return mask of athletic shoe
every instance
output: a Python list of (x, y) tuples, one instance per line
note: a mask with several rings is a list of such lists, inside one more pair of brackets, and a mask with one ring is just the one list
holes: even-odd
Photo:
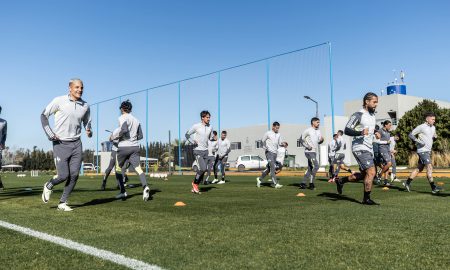
[(283, 187), (284, 186), (280, 184), (276, 184), (274, 187), (275, 189), (279, 189)]
[(52, 190), (48, 189), (46, 185), (47, 185), (47, 183), (45, 184), (44, 185), (42, 196), (42, 200), (44, 203), (48, 203), (48, 202), (50, 198), (50, 196), (52, 192)]
[(192, 187), (191, 192), (197, 194), (201, 194), (199, 190), (198, 184), (195, 184), (193, 181), (192, 183)]
[(217, 183), (218, 184), (223, 184), (227, 183), (223, 180), (222, 180)]
[(103, 182), (100, 189), (103, 191), (105, 191), (106, 187), (106, 183), (104, 182)]
[(315, 186), (314, 183), (310, 183), (308, 187), (308, 189), (313, 190), (315, 190)]
[(300, 189), (306, 189), (307, 187), (305, 183), (301, 183), (300, 185)]
[(333, 183), (334, 181), (333, 177), (332, 179), (331, 177), (328, 181), (328, 183)]
[(393, 182), (401, 182), (398, 178), (394, 178)]
[(440, 188), (442, 187), (437, 186), (433, 189), (432, 190), (432, 194), (437, 194), (444, 189)]
[(261, 181), (259, 177), (257, 177), (256, 180), (257, 184), (256, 185), (259, 189), (261, 185)]
[(406, 181), (402, 183), (406, 190), (409, 192), (411, 191), (411, 184), (409, 183), (408, 185), (407, 181)]
[(384, 179), (384, 186), (391, 186), (391, 185), (387, 179)]
[(272, 182), (272, 179), (269, 179), (266, 181), (271, 182)]
[(150, 196), (150, 190), (148, 186), (146, 186), (143, 191), (143, 199), (144, 201), (148, 201), (148, 200)]
[(381, 179), (377, 177), (378, 178), (375, 178), (373, 182), (374, 182), (375, 185), (381, 185)]
[(61, 203), (59, 204), (58, 205), (57, 210), (64, 211), (71, 211), (73, 210), (69, 205), (68, 207), (67, 203)]
[(124, 193), (120, 193), (114, 197), (117, 199), (125, 199), (127, 197), (127, 193), (125, 191)]
[(364, 205), (379, 205), (379, 203), (377, 203), (369, 198), (370, 199), (363, 200), (362, 203)]
[(203, 185), (209, 185), (210, 184), (209, 181), (205, 180), (203, 183)]
[(214, 179), (212, 182), (212, 184), (215, 184), (219, 182), (219, 180), (218, 179)]
[(340, 178), (336, 178), (335, 182), (336, 184), (338, 194), (341, 195), (342, 193), (344, 184), (343, 183), (341, 179)]

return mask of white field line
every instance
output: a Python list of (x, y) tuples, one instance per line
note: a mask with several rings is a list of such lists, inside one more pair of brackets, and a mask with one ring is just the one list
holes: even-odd
[(148, 264), (144, 262), (134, 259), (130, 258), (105, 250), (100, 249), (90, 246), (79, 243), (66, 239), (30, 229), (30, 228), (23, 227), (0, 220), (0, 227), (2, 227), (19, 232), (23, 234), (38, 238), (42, 240), (50, 242), (64, 247), (84, 253), (93, 256), (116, 263), (117, 264), (122, 265), (131, 269), (148, 270), (161, 270), (162, 268), (156, 265)]

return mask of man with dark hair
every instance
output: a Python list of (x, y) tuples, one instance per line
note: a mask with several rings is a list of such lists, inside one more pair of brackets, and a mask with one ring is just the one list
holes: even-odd
[[(221, 137), (218, 142), (218, 148), (216, 158), (214, 164), (214, 174), (215, 178), (213, 181), (213, 183), (221, 184), (225, 184), (225, 168), (228, 157), (229, 152), (230, 154), (231, 148), (231, 144), (229, 140), (227, 138), (227, 131), (222, 131), (221, 133)], [(222, 177), (220, 181), (217, 180), (218, 176), (218, 170), (220, 166), (221, 176)]]
[(208, 156), (208, 141), (213, 140), (213, 130), (210, 124), (210, 120), (211, 116), (208, 111), (202, 111), (200, 114), (201, 122), (193, 125), (186, 133), (185, 136), (187, 140), (187, 143), (193, 144), (195, 147), (193, 152), (198, 165), (198, 169), (196, 173), (195, 177), (192, 183), (192, 187), (191, 192), (195, 194), (201, 194), (198, 186), (202, 181), (207, 168)]
[(267, 176), (269, 172), (275, 189), (283, 187), (278, 181), (275, 174), (276, 170), (276, 162), (278, 149), (281, 145), (282, 141), (281, 136), (279, 132), (280, 125), (278, 122), (274, 122), (272, 126), (272, 130), (266, 132), (262, 139), (263, 147), (265, 150), (265, 154), (270, 170), (264, 170), (261, 175), (261, 177), (257, 177), (256, 182), (257, 180), (257, 187), (259, 188), (263, 179)]
[(437, 138), (436, 130), (434, 125), (436, 120), (435, 113), (430, 112), (425, 115), (425, 123), (422, 124), (416, 127), (408, 136), (416, 145), (417, 149), (417, 153), (419, 157), (418, 167), (412, 171), (410, 177), (403, 184), (407, 191), (410, 192), (411, 188), (411, 183), (416, 176), (426, 167), (427, 171), (427, 178), (432, 190), (432, 194), (437, 194), (442, 190), (440, 187), (435, 185), (432, 174), (433, 167), (432, 166), (432, 161), (431, 157), (433, 141)]
[[(69, 94), (57, 97), (50, 102), (41, 114), (41, 120), (42, 126), (49, 140), (53, 142), (53, 153), (56, 165), (57, 175), (47, 182), (43, 187), (42, 200), (44, 203), (48, 203), (53, 187), (63, 182), (67, 181), (57, 209), (63, 211), (72, 211), (73, 209), (67, 205), (67, 201), (77, 182), (82, 161), (81, 125), (82, 123), (89, 138), (92, 137), (90, 111), (89, 105), (81, 98), (84, 89), (83, 82), (79, 79), (72, 79), (69, 83)], [(49, 116), (54, 115), (55, 124), (53, 130), (49, 124)]]
[[(5, 144), (7, 136), (7, 121), (1, 118), (0, 119), (0, 171), (2, 168), (2, 150), (5, 149)], [(1, 179), (1, 174), (0, 177), (0, 190), (4, 190), (4, 186)], [(1, 115), (2, 108), (0, 105), (0, 113)]]
[(345, 161), (345, 152), (347, 148), (347, 146), (346, 142), (343, 137), (344, 132), (342, 130), (338, 130), (337, 135), (338, 135), (337, 140), (336, 151), (334, 159), (334, 164), (336, 164), (336, 169), (335, 167), (333, 179), (339, 178), (338, 177), (339, 173), (341, 169), (346, 171), (352, 174), (353, 173), (351, 169), (345, 166), (344, 159)]
[(329, 180), (328, 181), (329, 183), (334, 182), (334, 163), (335, 153), (337, 146), (337, 142), (338, 134), (333, 134), (333, 139), (329, 142), (327, 146), (328, 156), (329, 167), (328, 176)]
[(349, 180), (349, 178), (359, 180), (364, 179), (364, 195), (362, 204), (369, 205), (379, 205), (370, 198), (370, 194), (372, 189), (373, 179), (376, 173), (375, 169), (372, 145), (375, 138), (380, 138), (380, 134), (375, 129), (376, 121), (375, 114), (375, 110), (378, 104), (378, 96), (370, 91), (363, 97), (363, 109), (353, 114), (347, 124), (344, 131), (347, 136), (353, 137), (352, 146), (352, 151), (360, 167), (360, 174), (355, 174), (341, 179), (337, 178), (335, 182), (337, 186), (338, 194), (342, 194), (343, 184)]
[(309, 182), (308, 189), (314, 190), (315, 186), (314, 182), (316, 174), (319, 168), (318, 157), (317, 157), (319, 149), (319, 144), (323, 143), (324, 140), (319, 129), (320, 123), (320, 119), (315, 117), (311, 118), (311, 126), (302, 133), (301, 137), (301, 141), (305, 149), (305, 155), (308, 161), (308, 168), (300, 185), (300, 189), (306, 189), (306, 183)]
[(118, 118), (119, 122), (119, 127), (114, 130), (110, 138), (111, 141), (119, 140), (116, 158), (116, 166), (115, 171), (116, 177), (119, 183), (120, 193), (115, 197), (118, 199), (124, 199), (128, 196), (126, 192), (123, 178), (122, 169), (127, 161), (128, 161), (136, 173), (139, 177), (143, 190), (143, 200), (148, 201), (150, 197), (150, 192), (145, 175), (140, 165), (140, 146), (139, 141), (143, 139), (143, 132), (139, 120), (131, 114), (132, 110), (132, 106), (131, 101), (127, 100), (122, 102), (120, 106), (121, 116)]
[(380, 173), (380, 176), (384, 178), (383, 182), (385, 186), (389, 186), (390, 184), (387, 178), (387, 174), (389, 170), (392, 165), (392, 161), (391, 154), (389, 146), (391, 142), (390, 137), (390, 130), (392, 126), (391, 121), (387, 120), (381, 123), (383, 127), (379, 130), (381, 138), (374, 141), (378, 144), (379, 153), (381, 160), (382, 165), (382, 169)]

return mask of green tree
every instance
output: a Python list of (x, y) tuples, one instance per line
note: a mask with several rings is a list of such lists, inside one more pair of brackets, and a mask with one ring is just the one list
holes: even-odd
[(415, 144), (408, 138), (408, 134), (417, 126), (425, 122), (425, 114), (428, 112), (434, 112), (436, 115), (436, 131), (438, 138), (433, 144), (433, 152), (437, 152), (443, 154), (450, 154), (450, 109), (446, 109), (440, 108), (436, 102), (429, 100), (423, 100), (401, 118), (397, 127), (396, 132), (399, 137), (399, 140), (397, 144), (397, 150), (398, 152), (396, 158), (398, 164), (407, 164), (410, 156), (416, 149)]

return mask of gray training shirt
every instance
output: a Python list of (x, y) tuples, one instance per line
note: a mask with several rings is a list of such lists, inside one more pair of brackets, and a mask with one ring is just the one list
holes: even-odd
[(379, 146), (379, 151), (389, 151), (390, 136), (390, 132), (385, 130), (384, 128), (381, 128), (379, 131), (381, 135), (380, 139), (375, 139), (375, 141)]
[[(416, 142), (417, 148), (417, 153), (430, 152), (432, 151), (433, 138), (437, 137), (435, 129), (435, 126), (431, 126), (426, 123), (423, 123), (415, 128), (409, 135), (409, 138)], [(418, 135), (418, 138), (416, 138), (416, 135)]]
[(112, 140), (119, 140), (118, 147), (126, 147), (139, 146), (139, 142), (143, 137), (143, 135), (140, 123), (138, 119), (134, 117), (131, 113), (124, 113), (118, 118), (119, 122), (119, 127), (115, 129), (112, 135)]
[(319, 142), (322, 138), (322, 136), (320, 130), (313, 127), (308, 127), (302, 134), (301, 138), (305, 147), (305, 152), (317, 153), (319, 146)]
[(199, 150), (201, 151), (208, 150), (208, 141), (213, 139), (213, 130), (211, 126), (209, 125), (205, 125), (202, 123), (198, 123), (194, 125), (186, 132), (185, 136), (188, 142), (192, 144), (196, 144), (197, 142), (197, 145), (194, 150)]
[(7, 134), (7, 121), (1, 118), (0, 119), (0, 145), (6, 146), (5, 145)]
[(226, 138), (224, 140), (220, 139), (218, 141), (218, 148), (217, 153), (219, 156), (221, 158), (227, 155), (228, 155), (231, 150), (231, 145), (230, 141)]
[(262, 139), (262, 142), (264, 146), (263, 148), (267, 151), (271, 152), (272, 153), (277, 154), (277, 151), (282, 141), (281, 142), (281, 137), (280, 133), (276, 133), (272, 130), (270, 130), (265, 133)]
[[(46, 134), (50, 140), (54, 140), (58, 139), (62, 141), (74, 141), (79, 139), (81, 135), (81, 122), (86, 129), (91, 129), (90, 107), (84, 100), (80, 99), (76, 101), (70, 99), (69, 95), (65, 95), (54, 98), (41, 114), (41, 122)], [(53, 113), (55, 124), (53, 130), (50, 128), (48, 119)]]
[(337, 141), (336, 150), (336, 154), (345, 154), (345, 151), (347, 147), (345, 139), (344, 140), (343, 136), (338, 136)]
[[(360, 111), (353, 114), (347, 124), (345, 128), (345, 135), (353, 137), (352, 146), (352, 151), (368, 151), (373, 153), (373, 142), (375, 137), (374, 133), (376, 124), (376, 120), (375, 115), (370, 113), (366, 109), (361, 109)], [(366, 128), (368, 128), (368, 135), (362, 135), (362, 131)]]

